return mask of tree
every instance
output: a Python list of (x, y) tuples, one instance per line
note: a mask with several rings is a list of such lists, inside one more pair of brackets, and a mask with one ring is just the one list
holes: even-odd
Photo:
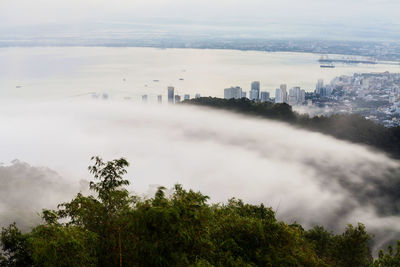
[(17, 267), (26, 267), (33, 266), (33, 261), (31, 257), (31, 253), (30, 248), (28, 241), (29, 235), (20, 233), (22, 232), (17, 228), (15, 222), (6, 228), (2, 228), (0, 239), (1, 246), (0, 255), (0, 266)]
[(394, 251), (392, 245), (388, 246), (388, 250), (386, 253), (382, 250), (380, 250), (378, 260), (377, 258), (374, 262), (373, 267), (395, 267), (400, 266), (400, 239), (397, 243), (396, 251)]
[(58, 218), (66, 218), (70, 221), (66, 225), (79, 226), (96, 234), (98, 239), (97, 252), (100, 266), (109, 266), (122, 265), (122, 240), (121, 236), (124, 229), (122, 215), (130, 210), (130, 205), (134, 202), (134, 198), (130, 197), (128, 191), (122, 186), (129, 185), (129, 181), (122, 177), (127, 173), (126, 168), (130, 164), (123, 158), (105, 162), (99, 157), (91, 157), (95, 162), (93, 165), (88, 167), (89, 172), (93, 174), (95, 179), (100, 180), (97, 182), (90, 182), (90, 189), (96, 193), (96, 196), (84, 196), (79, 193), (76, 198), (70, 202), (64, 203), (59, 205)]

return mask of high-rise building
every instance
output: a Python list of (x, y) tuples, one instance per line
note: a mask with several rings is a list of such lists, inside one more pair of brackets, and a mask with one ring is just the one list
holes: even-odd
[(320, 95), (321, 94), (321, 90), (324, 86), (323, 79), (318, 79), (316, 86), (315, 93)]
[(246, 98), (247, 96), (247, 92), (246, 91), (242, 91), (241, 96), (242, 98)]
[(297, 99), (296, 88), (292, 88), (289, 90), (288, 103), (289, 105), (293, 105), (292, 106), (297, 104)]
[(184, 100), (189, 100), (190, 99), (190, 95), (189, 94), (185, 94), (184, 96)]
[(332, 92), (332, 88), (329, 86), (325, 86), (321, 88), (320, 91), (320, 97), (327, 97), (331, 96)]
[(202, 96), (198, 93), (196, 93), (195, 97), (196, 99), (201, 97)]
[(270, 97), (270, 93), (265, 91), (262, 91), (260, 94), (260, 98), (261, 102), (265, 102), (269, 101)]
[(304, 104), (305, 102), (305, 91), (303, 88), (301, 91), (301, 104)]
[(249, 95), (249, 99), (252, 100), (257, 101), (259, 98), (259, 91), (257, 90), (252, 90), (254, 89), (250, 90)]
[(160, 103), (161, 105), (162, 101), (162, 95), (158, 95), (157, 98), (158, 103)]
[(232, 99), (232, 98), (236, 99), (240, 99), (242, 96), (242, 89), (239, 87), (230, 87), (232, 88), (228, 88), (224, 89), (224, 98), (227, 99)]
[(175, 103), (179, 103), (181, 101), (181, 97), (179, 95), (175, 95)]
[[(256, 97), (253, 99), (252, 100), (259, 100), (260, 92), (260, 82), (258, 81), (253, 81), (251, 84), (251, 90), (257, 91), (252, 93), (251, 92), (250, 90), (250, 95), (252, 95)], [(251, 100), (251, 96), (250, 97)]]
[(168, 88), (168, 103), (174, 103), (174, 87), (170, 86)]
[(282, 93), (282, 89), (281, 88), (277, 88), (275, 91), (275, 103), (283, 103)]
[(281, 104), (283, 101), (283, 103), (287, 103), (288, 101), (287, 85), (285, 84), (281, 84), (280, 87), (280, 89), (282, 93), (282, 100)]
[[(289, 90), (289, 94), (288, 101), (289, 105), (296, 105), (301, 104), (305, 101), (303, 100), (305, 97), (305, 91), (303, 90), (299, 87), (294, 87)], [(301, 92), (304, 91), (304, 97)]]
[(144, 95), (142, 95), (142, 102), (147, 102), (148, 98), (148, 95), (146, 94)]

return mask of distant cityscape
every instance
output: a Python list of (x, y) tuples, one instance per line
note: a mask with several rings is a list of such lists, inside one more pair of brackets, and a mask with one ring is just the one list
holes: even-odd
[[(388, 127), (400, 126), (400, 73), (393, 73), (386, 72), (382, 73), (356, 73), (352, 76), (340, 76), (335, 78), (326, 85), (322, 79), (317, 81), (314, 92), (307, 92), (299, 87), (294, 87), (287, 90), (287, 84), (282, 84), (275, 91), (275, 98), (271, 98), (269, 92), (263, 91), (260, 92), (260, 83), (256, 81), (251, 83), (251, 87), (249, 93), (249, 99), (260, 102), (270, 101), (277, 103), (286, 103), (292, 106), (304, 106), (315, 115), (328, 115), (340, 113), (347, 113), (352, 114), (357, 113), (365, 117), (366, 119), (374, 121)], [(224, 99), (247, 97), (246, 92), (239, 87), (224, 88)]]
[[(271, 98), (270, 91), (260, 91), (261, 86), (259, 81), (254, 81), (250, 83), (249, 92), (238, 86), (233, 86), (224, 89), (223, 93), (225, 99), (235, 99), (246, 98), (252, 101), (263, 103), (264, 102), (285, 103), (295, 108), (295, 110), (304, 108), (304, 112), (313, 116), (338, 114), (342, 113), (353, 114), (359, 114), (368, 119), (388, 127), (400, 126), (400, 73), (394, 73), (385, 72), (381, 73), (356, 73), (351, 76), (344, 75), (336, 77), (326, 84), (321, 78), (316, 83), (314, 92), (308, 92), (298, 86), (293, 87), (289, 89), (286, 84), (281, 84), (275, 91), (275, 96)], [(175, 92), (175, 86), (167, 86), (167, 100), (168, 104), (178, 103), (192, 98), (190, 94), (183, 94), (183, 97)], [(156, 99), (159, 104), (163, 104), (163, 94), (158, 94)], [(150, 97), (146, 94), (141, 95), (141, 102), (147, 102)], [(108, 93), (102, 93), (101, 98), (108, 99)], [(196, 93), (193, 98), (200, 98), (202, 94)], [(99, 94), (93, 93), (92, 98), (99, 98)]]

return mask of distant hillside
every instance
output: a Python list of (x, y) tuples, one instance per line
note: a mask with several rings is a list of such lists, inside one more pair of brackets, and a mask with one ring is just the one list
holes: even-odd
[(293, 111), (291, 107), (287, 104), (277, 104), (269, 102), (259, 103), (244, 98), (240, 99), (225, 99), (209, 97), (204, 97), (195, 99), (182, 101), (182, 104), (198, 105), (227, 110), (237, 112), (241, 114), (261, 117), (286, 122), (292, 125), (314, 131), (330, 135), (340, 139), (362, 144), (368, 145), (388, 153), (393, 157), (400, 158), (400, 127), (388, 128), (368, 120), (359, 115), (351, 114), (347, 114), (333, 115), (329, 117), (319, 116), (311, 118), (307, 115), (301, 115)]

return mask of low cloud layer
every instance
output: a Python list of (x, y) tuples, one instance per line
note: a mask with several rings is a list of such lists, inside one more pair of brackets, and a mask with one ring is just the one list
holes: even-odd
[(76, 183), (70, 183), (55, 172), (45, 167), (33, 167), (26, 163), (14, 159), (11, 164), (6, 166), (0, 166), (0, 226), (5, 226), (15, 222), (25, 231), (41, 222), (39, 211), (45, 208), (55, 209), (58, 203), (70, 200), (74, 195), (82, 189), (85, 190), (83, 186), (88, 184), (83, 181), (80, 184)]
[(289, 222), (296, 221), (310, 227), (316, 224), (322, 224), (336, 231), (341, 231), (347, 223), (363, 222), (375, 234), (378, 245), (398, 237), (400, 230), (400, 202), (397, 194), (400, 188), (400, 163), (377, 151), (319, 134), (297, 129), (278, 122), (257, 119), (220, 111), (184, 106), (163, 106), (143, 105), (127, 102), (90, 101), (86, 102), (62, 102), (54, 104), (0, 104), (0, 120), (3, 126), (0, 132), (1, 161), (6, 163), (16, 158), (36, 166), (47, 166), (58, 173), (45, 168), (37, 168), (18, 162), (0, 168), (0, 225), (16, 211), (32, 211), (70, 197), (81, 189), (80, 179), (91, 179), (86, 170), (91, 155), (99, 155), (108, 160), (122, 156), (132, 163), (128, 175), (132, 183), (129, 189), (143, 195), (156, 185), (170, 187), (177, 183), (182, 183), (184, 187), (199, 190), (210, 196), (213, 202), (225, 201), (233, 196), (255, 204), (263, 203), (276, 211), (279, 218)]

